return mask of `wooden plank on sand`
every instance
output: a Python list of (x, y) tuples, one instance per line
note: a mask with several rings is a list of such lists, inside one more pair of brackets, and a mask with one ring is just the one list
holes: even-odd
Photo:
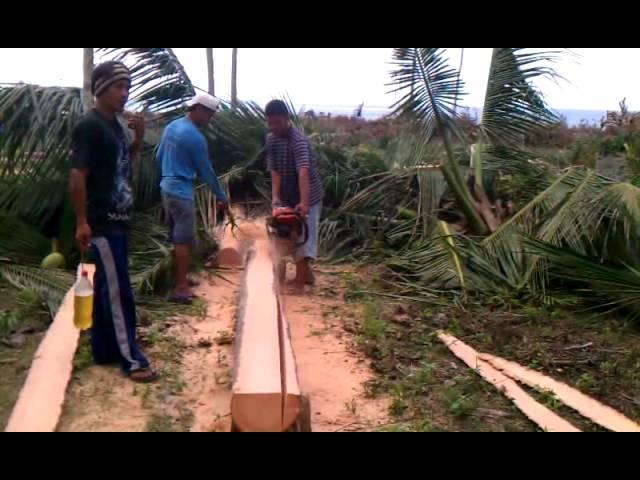
[[(63, 407), (66, 391), (73, 369), (73, 361), (77, 346), (80, 332), (73, 323), (74, 309), (74, 292), (72, 287), (67, 293), (54, 319), (36, 352), (27, 378), (15, 405), (5, 431), (10, 432), (52, 432), (56, 429)], [(95, 270), (94, 265), (84, 265), (92, 281)]]
[(538, 402), (528, 394), (512, 379), (502, 373), (480, 358), (478, 352), (455, 337), (438, 331), (438, 337), (451, 351), (457, 357), (503, 393), (532, 421), (542, 429), (549, 432), (581, 432), (577, 428)]
[(640, 432), (640, 426), (617, 411), (605, 405), (575, 389), (563, 383), (513, 362), (487, 354), (480, 354), (480, 359), (487, 362), (511, 378), (531, 387), (550, 391), (555, 394), (558, 399), (585, 417), (610, 430), (617, 432)]

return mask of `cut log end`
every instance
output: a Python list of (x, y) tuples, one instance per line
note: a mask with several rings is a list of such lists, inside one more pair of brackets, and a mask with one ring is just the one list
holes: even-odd
[(234, 430), (240, 432), (282, 432), (282, 395), (279, 393), (270, 393), (256, 394), (252, 393), (240, 394), (233, 394), (231, 405), (231, 412), (233, 427)]

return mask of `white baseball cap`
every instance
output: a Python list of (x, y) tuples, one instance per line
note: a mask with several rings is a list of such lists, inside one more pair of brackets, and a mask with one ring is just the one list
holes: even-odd
[(216, 112), (219, 108), (221, 103), (219, 99), (208, 94), (203, 93), (197, 95), (187, 102), (187, 106), (190, 107), (197, 105), (201, 105), (210, 110)]

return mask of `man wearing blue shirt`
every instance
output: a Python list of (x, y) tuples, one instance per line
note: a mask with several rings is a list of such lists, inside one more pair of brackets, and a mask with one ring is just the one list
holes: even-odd
[(163, 203), (169, 224), (170, 240), (174, 245), (174, 252), (176, 264), (176, 284), (174, 293), (169, 300), (178, 303), (190, 304), (193, 297), (188, 281), (187, 275), (191, 262), (191, 250), (195, 242), (194, 182), (197, 176), (207, 184), (225, 210), (227, 202), (226, 197), (210, 161), (206, 139), (200, 130), (208, 124), (220, 106), (219, 100), (210, 95), (202, 94), (194, 97), (188, 104), (188, 112), (186, 116), (172, 122), (165, 129), (157, 151), (157, 157), (161, 167), (161, 187)]

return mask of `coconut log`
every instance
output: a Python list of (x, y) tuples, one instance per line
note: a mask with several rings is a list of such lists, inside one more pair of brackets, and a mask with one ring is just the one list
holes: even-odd
[(239, 238), (233, 230), (231, 224), (227, 224), (219, 229), (218, 237), (219, 241), (219, 249), (215, 256), (214, 264), (219, 267), (238, 268), (244, 266), (244, 259), (242, 251), (242, 246)]
[[(26, 380), (11, 414), (5, 432), (51, 432), (55, 431), (62, 411), (67, 387), (73, 371), (73, 362), (79, 338), (80, 332), (74, 325), (74, 290), (72, 287), (66, 294), (60, 307), (36, 352)], [(94, 265), (85, 265), (85, 270), (89, 273), (89, 278), (92, 282), (95, 269)]]
[(260, 240), (249, 252), (243, 280), (236, 330), (236, 347), (234, 379), (232, 390), (231, 413), (234, 430), (244, 432), (281, 432), (290, 429), (300, 414), (302, 402), (289, 330), (279, 298), (277, 280), (269, 247), (266, 240)]
[[(217, 267), (236, 268), (241, 268), (245, 266), (247, 253), (256, 239), (266, 239), (266, 228), (264, 224), (259, 221), (255, 222), (244, 222), (235, 228), (229, 223), (218, 227), (217, 236), (219, 244), (219, 250), (215, 256), (214, 263)], [(237, 210), (233, 217), (238, 218)]]

